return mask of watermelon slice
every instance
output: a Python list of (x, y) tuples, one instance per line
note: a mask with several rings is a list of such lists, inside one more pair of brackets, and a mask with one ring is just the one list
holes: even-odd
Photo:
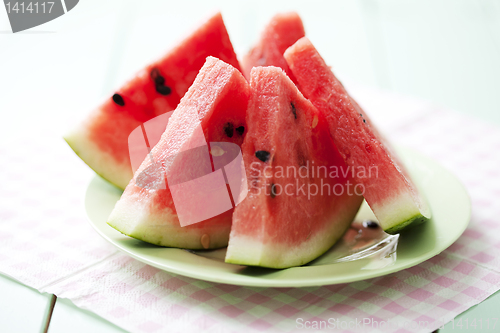
[(414, 225), (431, 218), (431, 212), (426, 202), (411, 179), (404, 166), (399, 160), (388, 143), (377, 130), (366, 114), (348, 94), (342, 85), (337, 79), (308, 39), (304, 37), (296, 43), (285, 52), (285, 57), (298, 82), (299, 89), (326, 117), (331, 135), (343, 158), (354, 173), (356, 183), (364, 185), (364, 196), (385, 231), (389, 233), (395, 233), (399, 232), (409, 225)]
[[(227, 199), (229, 190), (224, 177), (220, 170), (221, 163), (214, 158), (224, 156), (230, 143), (239, 150), (246, 132), (245, 116), (250, 93), (250, 88), (246, 80), (240, 72), (232, 66), (212, 57), (208, 57), (206, 62), (192, 85), (170, 118), (167, 127), (160, 140), (136, 172), (108, 219), (108, 224), (124, 234), (156, 245), (192, 249), (217, 248), (227, 246), (234, 203)], [(201, 215), (209, 218), (181, 224), (181, 217), (195, 218)], [(204, 185), (204, 189), (198, 188), (200, 178)], [(235, 194), (241, 191), (237, 188), (231, 187)], [(237, 203), (238, 199), (233, 196), (233, 201)], [(199, 205), (200, 195), (202, 200)]]
[(327, 251), (346, 231), (356, 214), (363, 199), (357, 194), (349, 177), (333, 171), (345, 168), (345, 163), (331, 140), (324, 118), (310, 102), (303, 97), (294, 84), (281, 69), (274, 67), (255, 67), (251, 73), (251, 84), (252, 96), (247, 113), (248, 130), (242, 148), (249, 189), (246, 199), (235, 208), (229, 244), (225, 261), (229, 263), (279, 268), (303, 265)]
[(242, 60), (242, 69), (245, 76), (250, 80), (250, 73), (253, 67), (264, 66), (274, 66), (282, 68), (295, 83), (295, 79), (286, 62), (283, 55), (287, 48), (295, 43), (299, 39), (305, 36), (305, 32), (303, 24), (298, 14), (294, 12), (284, 13), (275, 15), (267, 25), (262, 33), (259, 41)]
[(127, 186), (133, 175), (129, 157), (128, 140), (129, 135), (132, 131), (143, 123), (157, 116), (175, 109), (180, 100), (194, 81), (198, 72), (203, 65), (207, 56), (214, 56), (239, 69), (239, 64), (220, 13), (212, 17), (182, 42), (162, 58), (146, 67), (134, 78), (119, 89), (89, 116), (84, 123), (64, 138), (79, 157), (97, 173), (110, 182), (123, 189)]

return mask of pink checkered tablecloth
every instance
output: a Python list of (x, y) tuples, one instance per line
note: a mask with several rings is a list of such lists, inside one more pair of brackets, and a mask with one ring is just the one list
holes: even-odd
[(119, 252), (96, 234), (86, 220), (83, 204), (84, 193), (93, 173), (71, 151), (57, 133), (14, 138), (0, 146), (0, 161), (2, 168), (0, 175), (0, 272), (36, 289), (68, 299), (125, 329), (134, 332), (188, 332), (295, 331), (315, 323), (326, 322), (330, 329), (348, 328), (344, 331), (374, 331), (393, 332), (430, 332), (500, 289), (500, 206), (496, 200), (500, 195), (500, 132), (498, 127), (419, 101), (360, 88), (352, 88), (353, 92), (374, 120), (390, 138), (401, 144), (412, 147), (434, 158), (458, 176), (469, 191), (473, 206), (472, 219), (468, 228), (459, 240), (439, 255), (414, 267), (386, 276), (348, 284), (303, 288), (254, 288), (212, 283), (168, 273), (146, 265)]

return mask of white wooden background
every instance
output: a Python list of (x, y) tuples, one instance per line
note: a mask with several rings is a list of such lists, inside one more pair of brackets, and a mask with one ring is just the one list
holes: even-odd
[[(260, 31), (275, 12), (297, 10), (304, 21), (307, 34), (332, 67), (340, 79), (421, 98), (500, 125), (500, 2), (493, 0), (429, 0), (409, 1), (393, 0), (261, 1), (221, 1), (81, 0), (74, 9), (56, 20), (23, 32), (12, 35), (5, 11), (0, 8), (0, 113), (2, 121), (0, 140), (5, 143), (25, 135), (61, 135), (76, 118), (80, 118), (144, 65), (159, 56), (206, 17), (217, 10), (221, 10), (236, 51), (241, 57), (257, 39)], [(5, 277), (0, 277), (0, 314), (3, 332), (27, 332), (43, 326), (51, 296), (42, 295)], [(70, 302), (57, 300), (49, 332), (121, 331), (87, 312), (76, 309)], [(481, 317), (500, 305), (498, 294), (468, 312)]]

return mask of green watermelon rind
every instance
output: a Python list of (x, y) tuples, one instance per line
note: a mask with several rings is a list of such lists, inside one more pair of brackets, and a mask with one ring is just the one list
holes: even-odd
[[(225, 261), (226, 263), (240, 265), (256, 267), (262, 267), (274, 269), (283, 269), (293, 267), (297, 267), (302, 266), (312, 261), (327, 252), (331, 246), (324, 248), (318, 250), (318, 251), (312, 253), (308, 259), (302, 259), (291, 264), (281, 262), (277, 261), (266, 261), (262, 260), (262, 257), (248, 256), (226, 257)], [(244, 249), (245, 253), (252, 254), (256, 251), (254, 247), (249, 246), (249, 247)]]
[[(92, 149), (93, 144), (91, 144), (84, 134), (77, 132), (79, 131), (74, 131), (70, 133), (63, 136), (63, 138), (73, 151), (82, 161), (98, 175), (109, 183), (115, 186), (123, 191), (127, 185), (124, 182), (121, 186), (116, 182), (115, 182), (110, 179), (117, 179), (120, 177), (110, 177), (102, 172), (98, 171), (98, 169), (107, 170), (104, 168), (100, 167), (101, 163), (96, 163), (87, 157), (92, 154), (91, 151), (94, 151), (94, 157), (101, 156), (102, 158), (102, 152), (97, 148)], [(87, 155), (85, 159), (83, 155)], [(88, 148), (84, 148), (85, 145)], [(106, 162), (102, 163), (106, 165)]]
[[(413, 184), (417, 191), (413, 192), (418, 199), (416, 203), (414, 199), (415, 197), (411, 195), (412, 191), (403, 191), (391, 197), (376, 205), (372, 205), (368, 202), (381, 226), (384, 231), (390, 234), (396, 234), (431, 219), (432, 215), (429, 204), (419, 183), (415, 175), (407, 174), (412, 177)], [(406, 168), (404, 161), (400, 161), (400, 167)], [(393, 154), (398, 153), (395, 150)]]
[[(225, 232), (213, 232), (216, 228), (188, 228), (190, 227), (179, 228), (178, 222), (169, 223), (166, 221), (174, 221), (175, 214), (165, 211), (160, 214), (153, 216), (137, 206), (135, 200), (128, 200), (125, 202), (118, 201), (116, 205), (121, 209), (114, 209), (107, 220), (107, 224), (127, 236), (155, 245), (165, 247), (193, 249), (194, 250), (205, 249), (201, 242), (201, 237), (205, 234), (210, 234), (210, 240), (208, 249), (213, 249), (225, 247), (228, 243), (229, 231)], [(142, 223), (144, 218), (148, 218), (148, 224)]]
[(413, 227), (422, 223), (430, 219), (421, 214), (418, 214), (394, 226), (387, 229), (384, 229), (385, 232), (389, 234), (395, 234), (399, 233), (411, 225), (411, 227)]
[(70, 139), (71, 135), (68, 135), (63, 137), (64, 140), (77, 156), (90, 168), (100, 177), (106, 181), (114, 186), (118, 187), (118, 188), (122, 190), (124, 189), (105, 178), (106, 177), (96, 170), (82, 158), (81, 154), (79, 149), (77, 149), (75, 144), (73, 144), (73, 140)]
[[(255, 250), (259, 248), (260, 243), (253, 244), (248, 236), (238, 237), (230, 236), (231, 239), (225, 260), (226, 263), (249, 266), (255, 266), (276, 269), (281, 269), (293, 267), (302, 266), (317, 258), (327, 252), (347, 231), (354, 216), (351, 214), (343, 218), (344, 222), (333, 225), (331, 230), (326, 230), (323, 232), (318, 232), (316, 237), (307, 241), (292, 249), (287, 244), (282, 244), (282, 251), (279, 244), (267, 244), (268, 249), (262, 248), (260, 252)], [(269, 253), (287, 253), (286, 260), (278, 256), (273, 256)], [(231, 246), (231, 242), (238, 243), (238, 251), (234, 251)], [(291, 257), (287, 255), (292, 251), (297, 252), (297, 257)], [(313, 248), (316, 251), (310, 252), (306, 251)], [(361, 196), (359, 202), (363, 202)], [(318, 244), (324, 245), (318, 248)], [(338, 228), (339, 225), (344, 228)]]
[[(178, 248), (182, 248), (186, 242), (180, 242), (176, 244), (169, 240), (168, 244), (161, 241), (161, 239), (159, 240), (150, 239), (144, 236), (146, 233), (141, 232), (140, 230), (136, 230), (132, 233), (126, 233), (121, 231), (110, 221), (108, 221), (107, 224), (124, 235), (135, 239), (141, 241), (154, 245), (163, 247)], [(202, 250), (223, 248), (227, 246), (228, 241), (228, 237), (223, 238), (214, 240), (213, 238), (208, 248), (204, 248), (201, 242), (192, 242), (191, 245), (186, 246), (187, 249), (198, 250)], [(150, 234), (150, 231), (146, 232)], [(162, 234), (161, 232), (157, 234)]]
[[(426, 199), (422, 194), (421, 189), (418, 194), (421, 201), (424, 205), (419, 207), (413, 200), (413, 198), (406, 192), (401, 192), (397, 195), (385, 200), (382, 204), (374, 205), (370, 206), (384, 231), (390, 234), (398, 233), (417, 224), (427, 221), (431, 218), (431, 213)], [(418, 182), (413, 183), (418, 187)]]
[(99, 172), (95, 169), (82, 158), (81, 153), (79, 153), (79, 150), (72, 144), (70, 139), (67, 137), (63, 137), (63, 138), (73, 151), (80, 159), (100, 177), (112, 185), (115, 186), (121, 190), (124, 190), (124, 188), (119, 186), (108, 179), (101, 173)]

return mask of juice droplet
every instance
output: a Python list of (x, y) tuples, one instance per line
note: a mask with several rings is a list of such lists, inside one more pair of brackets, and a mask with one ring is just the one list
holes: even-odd
[(215, 157), (221, 156), (226, 152), (220, 147), (218, 146), (214, 146), (212, 147), (210, 152), (212, 156), (217, 156)]
[(318, 122), (318, 117), (319, 116), (315, 115), (312, 122), (312, 128), (315, 128), (317, 126)]
[(201, 244), (204, 249), (208, 249), (210, 245), (210, 239), (208, 235), (209, 234), (203, 234), (201, 238)]

